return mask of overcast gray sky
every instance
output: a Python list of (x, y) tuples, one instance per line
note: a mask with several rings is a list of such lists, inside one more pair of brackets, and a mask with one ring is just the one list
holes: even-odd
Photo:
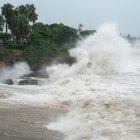
[(16, 6), (23, 4), (28, 4), (26, 3), (34, 4), (36, 8), (37, 12), (39, 16), (39, 21), (49, 24), (54, 23), (60, 23), (60, 22), (70, 26), (78, 28), (77, 27), (80, 22), (84, 25), (84, 29), (95, 29), (100, 25), (104, 23), (111, 22), (115, 22), (118, 24), (120, 31), (124, 34), (130, 34), (133, 36), (140, 36), (140, 0), (0, 0), (0, 6), (3, 6), (4, 3), (10, 3)]

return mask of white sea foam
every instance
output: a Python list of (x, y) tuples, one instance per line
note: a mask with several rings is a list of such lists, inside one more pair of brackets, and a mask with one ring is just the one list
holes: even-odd
[(57, 78), (69, 76), (80, 73), (89, 73), (87, 72), (94, 74), (109, 74), (116, 73), (131, 72), (135, 71), (130, 54), (131, 50), (130, 45), (125, 39), (121, 37), (116, 25), (112, 24), (105, 24), (99, 28), (95, 34), (90, 36), (78, 43), (78, 44), (75, 48), (70, 50), (70, 56), (75, 57), (77, 62), (74, 65), (70, 66), (63, 64), (55, 65), (47, 68), (47, 71), (50, 77), (50, 78), (55, 79), (59, 79)]
[[(64, 64), (54, 65), (46, 69), (49, 75), (49, 79), (46, 81), (46, 85), (39, 87), (25, 86), (21, 87), (17, 86), (13, 86), (13, 91), (17, 92), (15, 97), (8, 98), (8, 101), (15, 101), (21, 103), (27, 103), (31, 104), (36, 103), (60, 108), (61, 107), (68, 109), (68, 113), (55, 121), (46, 126), (50, 129), (60, 131), (66, 135), (66, 140), (126, 140), (124, 139), (133, 140), (138, 140), (140, 137), (139, 131), (140, 129), (139, 125), (140, 117), (139, 118), (140, 112), (140, 86), (139, 82), (140, 78), (139, 73), (136, 73), (136, 69), (132, 62), (134, 58), (132, 60), (131, 51), (131, 47), (129, 43), (123, 38), (120, 35), (116, 25), (112, 24), (105, 24), (98, 29), (96, 34), (90, 36), (78, 43), (76, 47), (69, 51), (71, 56), (76, 57), (76, 63), (71, 66)], [(7, 86), (6, 86), (5, 89), (12, 90)]]
[(128, 87), (127, 82), (123, 84), (118, 84), (116, 80), (113, 79), (117, 76), (122, 75), (130, 73), (137, 72), (132, 62), (130, 45), (125, 39), (121, 37), (117, 28), (115, 24), (105, 24), (98, 29), (96, 34), (90, 36), (86, 39), (80, 42), (76, 48), (70, 50), (70, 56), (76, 57), (77, 63), (70, 67), (67, 65), (56, 65), (48, 69), (48, 73), (50, 74), (50, 79), (56, 80), (58, 81), (53, 84), (57, 88), (51, 93), (57, 96), (57, 101), (60, 100), (71, 101), (71, 107), (66, 115), (58, 119), (58, 121), (52, 123), (47, 126), (49, 129), (56, 130), (60, 131), (66, 135), (66, 140), (122, 140), (129, 139), (127, 140), (136, 140), (140, 139), (138, 121), (139, 123), (139, 117), (135, 117), (140, 113), (137, 112), (138, 108), (135, 107), (140, 105), (139, 100), (136, 98), (140, 97), (137, 89), (134, 93), (135, 86)]
[(15, 63), (12, 67), (7, 67), (0, 70), (0, 82), (4, 82), (4, 81), (9, 79), (14, 80), (20, 78), (22, 76), (30, 73), (30, 68), (28, 64), (24, 62), (17, 62), (19, 63)]

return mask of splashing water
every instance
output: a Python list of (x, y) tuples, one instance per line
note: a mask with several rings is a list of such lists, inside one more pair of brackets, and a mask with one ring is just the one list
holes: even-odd
[[(131, 52), (130, 44), (124, 39), (120, 36), (116, 25), (112, 24), (105, 24), (98, 29), (96, 34), (90, 36), (85, 40), (80, 42), (76, 48), (70, 50), (70, 56), (76, 57), (77, 63), (70, 67), (67, 65), (56, 65), (48, 69), (48, 72), (53, 80), (59, 79), (63, 79), (64, 84), (65, 88), (61, 88), (61, 92), (57, 84), (60, 83), (61, 80), (55, 85), (60, 93), (58, 93), (59, 99), (64, 97), (62, 96), (67, 96), (68, 101), (72, 99), (72, 105), (65, 117), (59, 118), (57, 122), (49, 124), (47, 127), (53, 130), (58, 130), (66, 135), (66, 140), (123, 140), (127, 139), (132, 140), (138, 140), (140, 137), (139, 133), (140, 128), (138, 122), (139, 118), (137, 112), (136, 103), (139, 107), (140, 105), (136, 99), (139, 95), (130, 91), (127, 86), (119, 85), (113, 81), (112, 77), (114, 78), (117, 73), (118, 75), (137, 71), (133, 65), (130, 52)], [(69, 79), (69, 81), (65, 82), (64, 81), (65, 78), (65, 81)], [(69, 98), (70, 94), (73, 98)], [(111, 78), (110, 82), (108, 79)], [(105, 75), (105, 79), (103, 78)]]
[(65, 64), (54, 65), (54, 66), (47, 68), (48, 73), (51, 78), (53, 78), (52, 77), (56, 79), (62, 77), (70, 76), (74, 74), (83, 73), (102, 74), (111, 74), (116, 73), (131, 72), (135, 70), (132, 61), (131, 63), (130, 49), (130, 45), (125, 39), (121, 37), (119, 33), (116, 25), (112, 24), (107, 25), (105, 24), (98, 29), (96, 34), (90, 36), (84, 40), (80, 42), (79, 43), (76, 48), (73, 49), (68, 52), (70, 52), (70, 56), (75, 57), (77, 61), (77, 63), (72, 66), (71, 67)]
[[(17, 102), (22, 103), (22, 102), (30, 104), (36, 103), (41, 104), (45, 103), (45, 105), (51, 106), (68, 108), (68, 113), (60, 118), (55, 122), (51, 123), (46, 127), (53, 130), (57, 130), (65, 134), (66, 136), (65, 140), (136, 140), (140, 140), (140, 124), (139, 126), (140, 118), (140, 94), (139, 73), (133, 63), (133, 60), (131, 54), (131, 47), (129, 43), (123, 38), (120, 35), (116, 25), (112, 24), (105, 24), (100, 27), (95, 34), (90, 36), (78, 43), (76, 48), (69, 50), (71, 56), (76, 58), (76, 63), (71, 66), (64, 64), (53, 65), (53, 66), (46, 68), (49, 75), (49, 78), (46, 83), (47, 84), (40, 87), (24, 86), (20, 89), (20, 94), (16, 93), (14, 97), (9, 98), (8, 100)], [(17, 93), (19, 90), (19, 86), (14, 87)], [(140, 57), (139, 59), (138, 64), (140, 61)]]
[(0, 81), (1, 83), (4, 82), (4, 81), (9, 79), (14, 80), (20, 78), (22, 76), (30, 73), (30, 68), (28, 64), (24, 62), (19, 62), (13, 65), (15, 66), (12, 67), (7, 67), (3, 69), (0, 70)]

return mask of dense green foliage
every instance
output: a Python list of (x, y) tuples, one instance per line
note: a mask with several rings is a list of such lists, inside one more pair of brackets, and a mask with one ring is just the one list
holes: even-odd
[[(61, 23), (59, 24), (55, 23), (50, 25), (41, 23), (42, 22), (36, 22), (37, 18), (38, 20), (38, 16), (36, 13), (36, 8), (31, 4), (21, 5), (17, 7), (15, 7), (8, 3), (3, 5), (3, 7), (1, 7), (0, 24), (0, 43), (1, 41), (0, 50), (0, 61), (5, 60), (9, 61), (9, 57), (11, 59), (9, 54), (15, 50), (20, 50), (21, 54), (21, 58), (28, 62), (32, 67), (33, 68), (43, 60), (56, 58), (60, 58), (64, 60), (65, 60), (69, 57), (68, 50), (75, 46), (76, 41), (80, 39), (78, 34), (77, 33), (77, 29), (72, 28)], [(95, 32), (96, 31), (92, 31), (89, 30), (81, 32), (81, 35), (84, 37)], [(1, 32), (5, 29), (5, 33)]]
[(3, 17), (4, 16), (0, 15), (0, 31), (2, 32), (3, 31), (4, 23), (5, 22)]

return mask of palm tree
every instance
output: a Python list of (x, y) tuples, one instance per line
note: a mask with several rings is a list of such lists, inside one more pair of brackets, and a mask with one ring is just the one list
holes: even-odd
[(14, 16), (11, 22), (11, 28), (10, 28), (12, 32), (16, 37), (16, 40), (21, 40), (23, 42), (24, 39), (27, 39), (29, 32), (29, 24), (27, 19), (25, 15), (19, 14), (18, 16)]
[(27, 18), (27, 14), (28, 10), (26, 6), (24, 5), (22, 5), (18, 7), (18, 13), (21, 14), (25, 15)]
[(3, 15), (6, 21), (6, 34), (8, 31), (8, 24), (10, 24), (10, 20), (13, 14), (14, 10), (13, 11), (14, 6), (8, 3), (6, 4), (4, 4), (2, 8), (1, 6), (2, 11), (2, 15)]
[(0, 30), (2, 33), (4, 25), (5, 21), (2, 15), (0, 15)]
[(38, 15), (35, 13), (32, 17), (31, 21), (33, 22), (33, 27), (35, 23), (35, 22), (38, 18)]
[(27, 10), (27, 20), (28, 18), (29, 22), (33, 22), (33, 26), (35, 22), (38, 18), (38, 16), (35, 12), (36, 9), (33, 4), (29, 5), (30, 4), (26, 4)]

